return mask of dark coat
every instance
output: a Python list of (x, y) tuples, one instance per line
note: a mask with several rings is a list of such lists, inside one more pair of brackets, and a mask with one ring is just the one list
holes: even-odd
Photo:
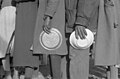
[(33, 43), (33, 37), (35, 25), (37, 12), (38, 5), (37, 0), (33, 2), (30, 2), (32, 1), (26, 2), (18, 3), (16, 7), (17, 11), (16, 18), (15, 35), (14, 51), (13, 56), (13, 65), (16, 66), (38, 66), (39, 64), (39, 57), (35, 56), (34, 57), (31, 50), (30, 52), (30, 48)]
[[(64, 29), (65, 31), (64, 27), (65, 29), (65, 11), (64, 4), (64, 0), (39, 0), (39, 6), (37, 18), (36, 23), (34, 35), (33, 48), (33, 53), (36, 54), (51, 54), (66, 55), (67, 53), (67, 49), (66, 45), (65, 34)], [(53, 17), (51, 21), (51, 27), (52, 25), (55, 29), (56, 28), (61, 32), (63, 40), (62, 39), (62, 43), (61, 45), (58, 49), (54, 50), (47, 50), (42, 47), (39, 41), (39, 38), (40, 34), (43, 30), (42, 26), (43, 26), (44, 21), (43, 19), (45, 15), (49, 15), (49, 16)]]
[(109, 0), (111, 1), (105, 0), (100, 0), (99, 16), (98, 21), (98, 25), (97, 36), (96, 43), (95, 58), (95, 64), (98, 65), (114, 65), (119, 64), (120, 44), (120, 24), (119, 26), (120, 22), (120, 14), (119, 10), (120, 12), (119, 8), (120, 6), (119, 2), (120, 4), (119, 0)]

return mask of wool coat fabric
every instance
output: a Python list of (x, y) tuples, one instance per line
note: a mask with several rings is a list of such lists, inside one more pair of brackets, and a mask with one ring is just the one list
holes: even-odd
[(37, 12), (38, 0), (32, 1), (28, 0), (27, 2), (19, 2), (16, 6), (17, 13), (16, 15), (16, 19), (15, 34), (14, 50), (13, 57), (13, 65), (16, 66), (28, 66), (35, 67), (39, 66), (39, 57), (37, 56), (33, 56), (33, 54), (31, 50), (30, 52), (30, 48), (33, 43), (33, 37), (35, 25)]
[(98, 25), (97, 35), (96, 40), (95, 55), (95, 65), (114, 65), (119, 64), (120, 52), (120, 11), (119, 13), (120, 9), (120, 1), (118, 0), (100, 0), (99, 12)]
[[(39, 5), (37, 17), (35, 29), (34, 35), (33, 48), (33, 53), (36, 54), (52, 54), (65, 55), (67, 54), (67, 50), (65, 36), (65, 28), (64, 30), (65, 26), (65, 13), (64, 0), (39, 0)], [(52, 26), (52, 27), (57, 29), (61, 32), (62, 36), (62, 43), (60, 47), (54, 50), (47, 50), (41, 45), (39, 40), (40, 34), (43, 30), (43, 25), (44, 21), (43, 19), (45, 15), (47, 15), (53, 17), (51, 21), (50, 26)]]
[[(89, 0), (65, 0), (65, 11), (66, 23), (66, 27), (65, 29), (66, 33), (72, 33), (70, 32), (74, 31), (74, 26), (75, 24), (79, 24), (84, 26), (91, 30), (91, 31), (96, 32), (97, 26), (98, 12), (98, 8), (99, 0), (91, 0), (93, 1)], [(77, 9), (78, 8), (80, 9)]]

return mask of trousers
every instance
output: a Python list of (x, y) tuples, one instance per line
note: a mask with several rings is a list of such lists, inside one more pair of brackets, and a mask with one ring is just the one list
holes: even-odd
[(50, 66), (52, 73), (52, 75), (53, 79), (67, 79), (66, 76), (66, 56), (57, 55), (53, 54), (51, 54), (50, 56), (50, 60), (51, 64), (50, 62), (51, 66), (51, 68)]
[(90, 48), (86, 49), (81, 50), (83, 49), (78, 50), (73, 48), (73, 47), (70, 46), (69, 51), (70, 65), (70, 79), (88, 79), (89, 73), (89, 49)]

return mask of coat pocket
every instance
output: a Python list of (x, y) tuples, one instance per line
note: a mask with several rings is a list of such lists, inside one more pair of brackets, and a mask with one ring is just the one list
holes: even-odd
[(104, 3), (105, 7), (105, 10), (107, 11), (105, 11), (107, 15), (107, 16), (111, 18), (111, 22), (113, 22), (113, 24), (112, 24), (114, 28), (117, 28), (118, 24), (117, 17), (117, 13), (115, 4), (113, 0), (105, 0), (105, 5)]

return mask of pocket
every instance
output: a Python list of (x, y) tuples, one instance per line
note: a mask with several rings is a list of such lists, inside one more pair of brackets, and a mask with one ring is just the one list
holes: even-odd
[(109, 17), (111, 18), (111, 21), (113, 21), (113, 26), (115, 29), (118, 25), (117, 15), (116, 6), (113, 0), (105, 0), (105, 9), (108, 16)]

